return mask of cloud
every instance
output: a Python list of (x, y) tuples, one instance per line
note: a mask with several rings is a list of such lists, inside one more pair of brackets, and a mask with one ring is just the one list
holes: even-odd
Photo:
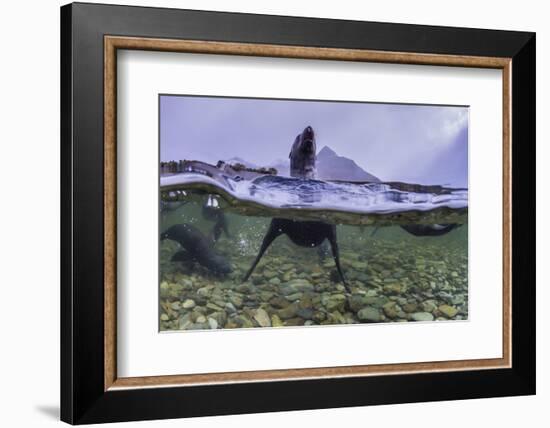
[(468, 108), (450, 108), (442, 108), (436, 111), (434, 115), (432, 125), (430, 130), (433, 143), (449, 144), (453, 142), (456, 137), (462, 130), (468, 126)]

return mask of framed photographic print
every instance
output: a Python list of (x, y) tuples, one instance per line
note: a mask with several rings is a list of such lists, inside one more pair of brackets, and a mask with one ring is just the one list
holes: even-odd
[(62, 420), (75, 424), (531, 394), (535, 394), (535, 184), (535, 35), (531, 33), (73, 3), (61, 8), (62, 241), (61, 346)]

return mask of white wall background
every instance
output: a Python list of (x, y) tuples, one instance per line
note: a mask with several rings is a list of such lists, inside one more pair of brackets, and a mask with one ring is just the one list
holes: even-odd
[[(4, 2), (0, 11), (1, 50), (0, 81), (0, 184), (2, 201), (0, 213), (0, 419), (2, 426), (13, 427), (23, 426), (40, 427), (58, 425), (59, 387), (59, 44), (59, 6), (64, 3), (57, 0), (28, 1), (22, 2)], [(548, 261), (550, 250), (544, 239), (550, 239), (549, 225), (543, 222), (550, 208), (543, 185), (550, 182), (550, 170), (546, 166), (550, 158), (548, 118), (549, 74), (550, 30), (545, 2), (532, 0), (516, 1), (501, 0), (495, 1), (464, 0), (450, 3), (439, 0), (360, 2), (352, 0), (324, 1), (269, 0), (264, 2), (241, 0), (149, 0), (145, 1), (124, 1), (128, 4), (349, 19), (537, 31), (537, 103), (538, 247), (538, 317), (538, 396), (326, 410), (148, 422), (141, 426), (235, 427), (316, 426), (399, 426), (416, 427), (437, 426), (446, 428), (475, 426), (489, 423), (500, 428), (521, 426), (530, 423), (540, 427), (547, 424), (548, 416), (545, 404), (550, 403), (549, 333), (550, 317), (545, 311), (550, 293), (545, 286), (549, 281)]]

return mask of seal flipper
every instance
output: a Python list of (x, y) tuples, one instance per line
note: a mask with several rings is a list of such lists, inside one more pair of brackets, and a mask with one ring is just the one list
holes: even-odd
[(274, 220), (272, 220), (269, 228), (264, 238), (260, 249), (257, 256), (248, 272), (246, 274), (242, 282), (246, 282), (252, 273), (262, 256), (269, 246), (278, 236), (282, 234), (282, 230), (281, 229)]
[(329, 241), (331, 248), (333, 256), (334, 261), (338, 272), (343, 284), (348, 292), (351, 293), (351, 291), (348, 286), (345, 279), (343, 272), (341, 268), (339, 257), (339, 250), (337, 241), (336, 236), (336, 226), (332, 225), (330, 231), (329, 235), (326, 237)]
[(211, 241), (213, 246), (219, 239), (221, 235), (222, 229), (222, 225), (221, 227), (219, 220), (214, 226), (212, 230), (209, 235), (209, 241)]
[(319, 246), (317, 246), (317, 252), (319, 260), (319, 263), (322, 264), (327, 256), (329, 252), (328, 246), (325, 240)]
[(221, 226), (227, 238), (229, 239), (233, 238), (232, 237), (230, 233), (229, 234), (228, 223), (226, 219), (224, 215), (220, 220)]
[(180, 262), (193, 261), (195, 258), (188, 252), (184, 250), (180, 250), (173, 255), (171, 259), (172, 262)]
[(227, 222), (224, 215), (222, 213), (218, 218), (211, 231), (209, 235), (209, 239), (213, 246), (218, 241), (223, 231), (227, 238), (231, 238), (228, 228)]

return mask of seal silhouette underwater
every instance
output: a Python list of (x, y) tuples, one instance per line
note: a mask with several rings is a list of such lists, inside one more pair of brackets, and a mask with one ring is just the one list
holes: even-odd
[(227, 274), (232, 272), (232, 268), (230, 264), (224, 257), (213, 250), (211, 241), (194, 226), (187, 224), (177, 224), (172, 226), (160, 235), (160, 240), (169, 239), (178, 242), (183, 248), (172, 256), (171, 261), (177, 262), (190, 261), (196, 262), (211, 271), (217, 274)]
[[(336, 232), (336, 226), (328, 223), (317, 221), (303, 221), (278, 218), (273, 218), (261, 245), (259, 252), (243, 280), (247, 281), (267, 249), (278, 236), (285, 234), (295, 245), (312, 248), (321, 246), (327, 240), (330, 245), (334, 261), (340, 278), (345, 287), (349, 291), (340, 263)], [(289, 155), (290, 161), (290, 173), (292, 177), (308, 179), (314, 179), (316, 172), (316, 150), (315, 133), (309, 125), (296, 138), (293, 144)]]
[(433, 224), (429, 225), (415, 224), (409, 225), (401, 225), (402, 229), (415, 236), (439, 236), (443, 235), (460, 226), (459, 224)]
[[(401, 228), (410, 234), (418, 237), (422, 237), (431, 236), (431, 237), (444, 235), (457, 228), (461, 226), (461, 224), (449, 223), (451, 224), (416, 224), (400, 225)], [(378, 232), (380, 226), (375, 226), (371, 232), (369, 236), (372, 237)]]

